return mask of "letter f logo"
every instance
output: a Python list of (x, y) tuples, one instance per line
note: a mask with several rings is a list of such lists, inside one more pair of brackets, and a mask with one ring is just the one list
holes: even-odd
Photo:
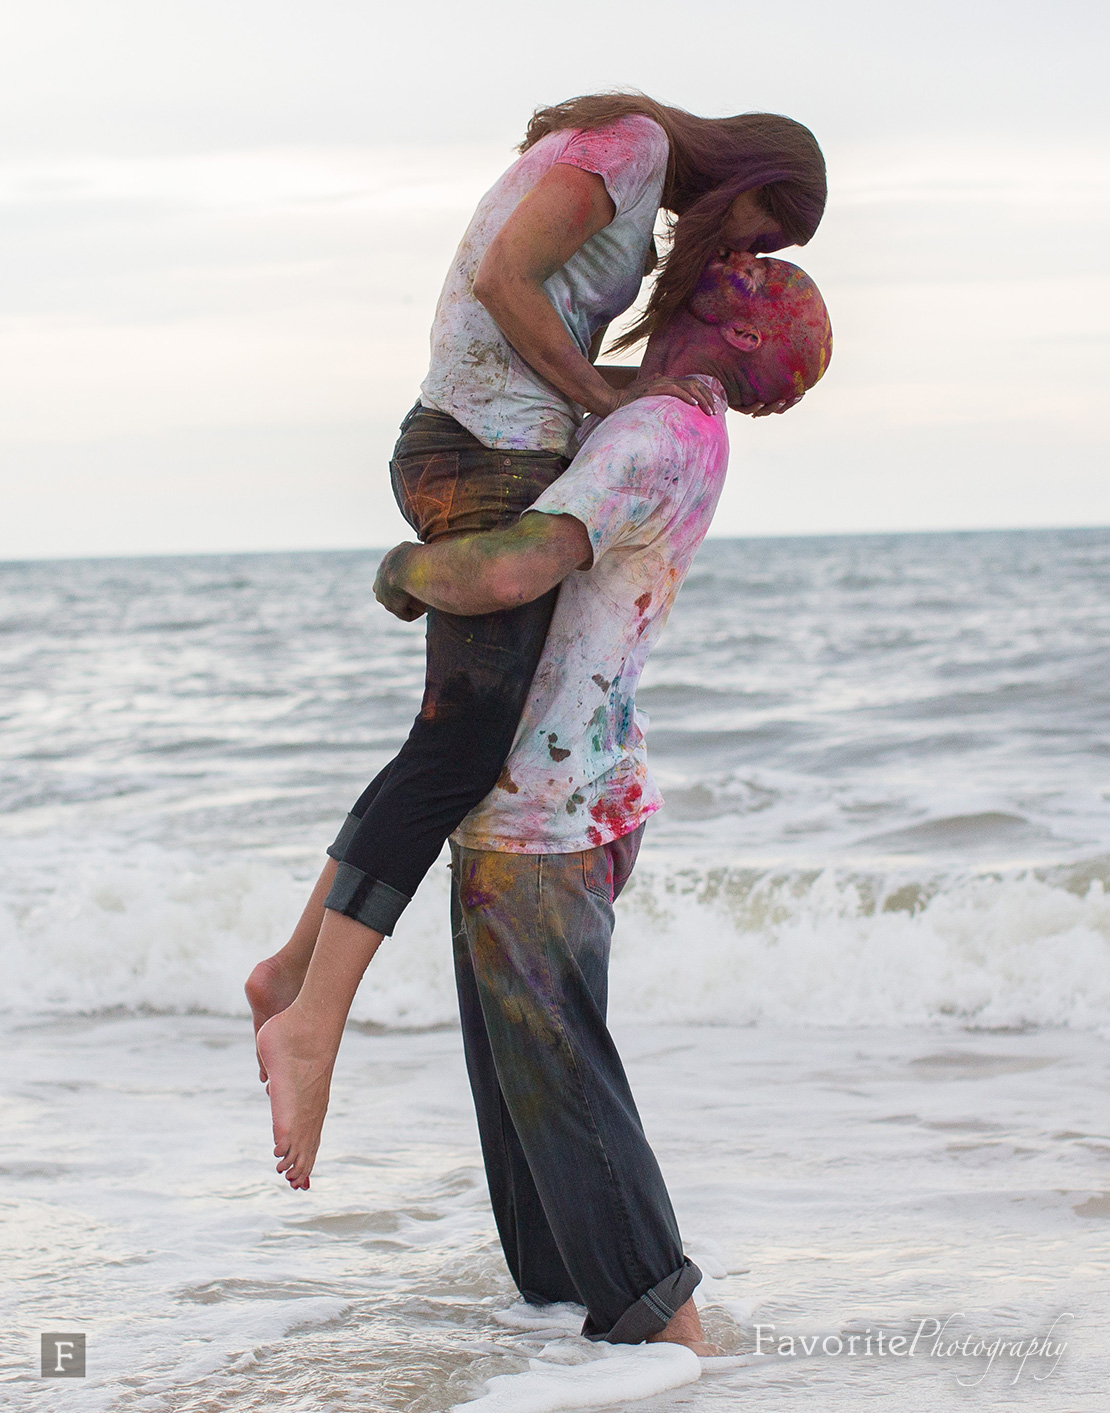
[(83, 1333), (49, 1332), (41, 1335), (41, 1377), (46, 1378), (72, 1378), (85, 1376), (86, 1346), (86, 1337)]

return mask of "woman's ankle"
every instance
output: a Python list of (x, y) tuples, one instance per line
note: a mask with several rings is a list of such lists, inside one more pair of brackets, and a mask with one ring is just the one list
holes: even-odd
[(302, 991), (282, 1014), (289, 1034), (301, 1045), (315, 1051), (337, 1053), (346, 1022), (346, 1010), (329, 999), (317, 998), (306, 1000)]

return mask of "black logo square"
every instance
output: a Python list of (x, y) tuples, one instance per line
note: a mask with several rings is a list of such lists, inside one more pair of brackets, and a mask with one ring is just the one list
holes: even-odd
[(46, 1378), (65, 1378), (86, 1377), (86, 1337), (84, 1333), (49, 1332), (41, 1334), (41, 1377)]

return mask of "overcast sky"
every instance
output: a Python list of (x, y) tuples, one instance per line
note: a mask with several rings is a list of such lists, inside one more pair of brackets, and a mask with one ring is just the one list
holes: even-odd
[(733, 460), (716, 534), (1110, 523), (1106, 371), (1110, 340), (1110, 129), (1105, 72), (1110, 6), (1073, 0), (1051, 6), (978, 1), (917, 5), (794, 1), (779, 12), (708, 0), (696, 7), (572, 0), (557, 7), (261, 0), (39, 0), (4, 12), (0, 46), (0, 557), (387, 544), (407, 533), (388, 492), (388, 449), (425, 369), (427, 330), (445, 268), (477, 198), (506, 164), (534, 106), (600, 87), (635, 86), (709, 116), (755, 108), (785, 112), (811, 125), (829, 157), (831, 200), (821, 231), (797, 258), (820, 282), (831, 310), (837, 345), (828, 377), (786, 418), (732, 419)]

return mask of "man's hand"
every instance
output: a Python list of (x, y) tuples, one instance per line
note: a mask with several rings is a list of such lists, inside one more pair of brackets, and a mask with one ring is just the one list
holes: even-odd
[(415, 598), (399, 585), (410, 552), (421, 548), (411, 542), (405, 542), (390, 550), (381, 560), (372, 590), (379, 602), (391, 613), (406, 622), (414, 621), (427, 611), (427, 606)]
[(772, 404), (756, 403), (742, 408), (734, 409), (745, 415), (757, 417), (783, 413), (798, 404), (803, 394), (791, 398), (780, 400)]
[(445, 536), (428, 545), (406, 543), (393, 548), (382, 560), (374, 586), (375, 597), (392, 613), (409, 622), (430, 608), (459, 616), (482, 615), (518, 607), (540, 597), (576, 569), (589, 569), (594, 553), (586, 526), (568, 513), (548, 514), (529, 511), (513, 525), (496, 530)]

